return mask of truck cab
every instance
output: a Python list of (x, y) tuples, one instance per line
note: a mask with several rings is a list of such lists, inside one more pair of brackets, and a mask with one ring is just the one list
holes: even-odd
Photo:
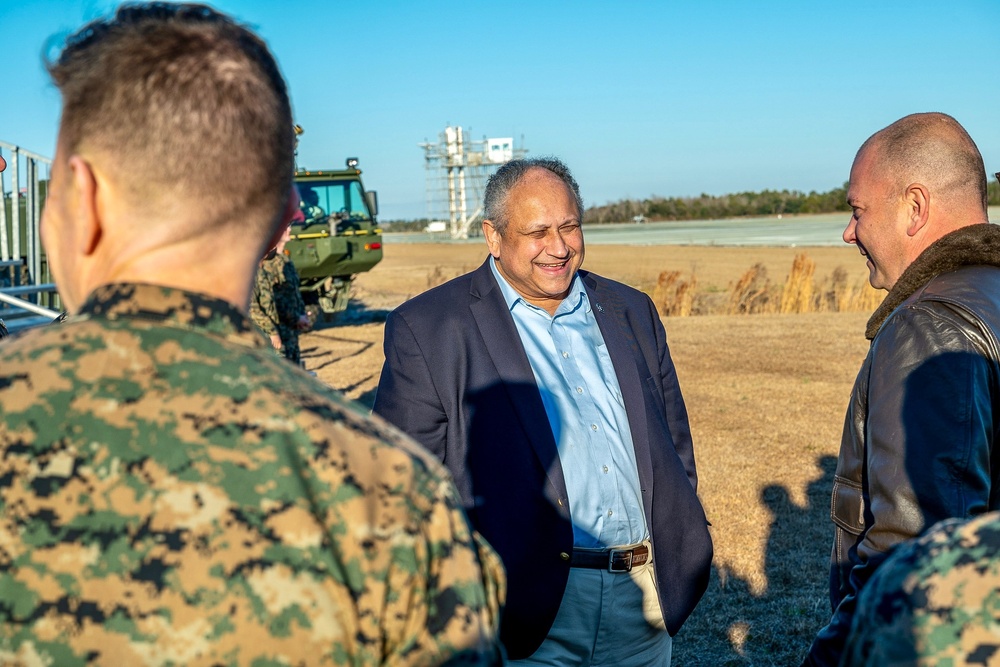
[(365, 190), (356, 158), (348, 158), (345, 170), (297, 170), (294, 179), (300, 196), (300, 214), (293, 220), (286, 249), (299, 274), (301, 291), (307, 307), (315, 317), (329, 321), (348, 306), (351, 283), (357, 275), (373, 268), (382, 258), (382, 232), (377, 223), (377, 192)]

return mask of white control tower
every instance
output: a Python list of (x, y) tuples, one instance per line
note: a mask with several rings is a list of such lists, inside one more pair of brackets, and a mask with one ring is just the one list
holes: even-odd
[(470, 229), (481, 220), (483, 192), (488, 178), (501, 165), (515, 158), (520, 158), (528, 153), (523, 147), (515, 148), (513, 137), (492, 138), (470, 141), (461, 126), (448, 126), (439, 136), (438, 142), (418, 144), (424, 149), (427, 180), (427, 193), (428, 213), (432, 221), (447, 221), (450, 237), (456, 239), (468, 238)]

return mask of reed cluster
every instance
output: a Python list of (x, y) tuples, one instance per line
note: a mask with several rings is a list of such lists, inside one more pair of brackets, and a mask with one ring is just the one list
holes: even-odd
[(661, 316), (682, 316), (716, 314), (737, 315), (748, 314), (793, 314), (823, 312), (873, 312), (885, 295), (870, 286), (866, 280), (852, 282), (846, 270), (838, 266), (831, 275), (818, 279), (815, 275), (816, 264), (805, 252), (795, 256), (790, 272), (783, 283), (773, 281), (762, 263), (753, 264), (738, 280), (731, 284), (725, 296), (697, 292), (698, 281), (693, 271), (687, 278), (682, 278), (680, 271), (662, 271), (650, 296)]

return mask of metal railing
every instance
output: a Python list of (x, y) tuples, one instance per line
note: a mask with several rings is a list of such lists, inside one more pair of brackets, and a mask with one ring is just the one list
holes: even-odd
[(12, 330), (50, 320), (58, 314), (58, 297), (55, 286), (51, 282), (40, 234), (41, 215), (48, 188), (51, 159), (0, 139), (0, 153), (8, 164), (7, 170), (0, 176), (0, 264), (0, 315)]

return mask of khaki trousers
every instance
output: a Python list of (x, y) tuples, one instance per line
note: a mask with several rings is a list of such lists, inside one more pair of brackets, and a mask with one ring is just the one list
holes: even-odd
[(510, 661), (510, 665), (521, 667), (560, 666), (670, 667), (672, 640), (666, 630), (655, 587), (654, 574), (651, 560), (627, 573), (612, 573), (605, 570), (571, 568), (567, 586), (552, 628), (538, 650), (527, 659)]

